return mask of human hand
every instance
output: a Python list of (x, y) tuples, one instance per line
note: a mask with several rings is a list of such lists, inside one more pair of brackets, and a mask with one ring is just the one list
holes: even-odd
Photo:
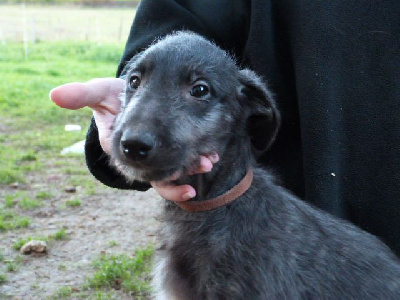
[(117, 114), (119, 113), (120, 107), (120, 102), (118, 98), (119, 94), (124, 90), (125, 82), (123, 79), (117, 78), (100, 78), (96, 79), (93, 79), (85, 83), (68, 83), (57, 87), (50, 91), (50, 98), (55, 104), (63, 108), (74, 110), (89, 106), (93, 111), (93, 113), (99, 134), (100, 145), (107, 154), (111, 154), (111, 127)]
[[(171, 180), (175, 180), (181, 174), (177, 174), (171, 178), (167, 181), (152, 181), (151, 184), (156, 191), (165, 199), (177, 202), (185, 201), (190, 199), (196, 196), (196, 192), (193, 187), (189, 185), (185, 185), (175, 186), (170, 183)], [(204, 156), (200, 156), (199, 168), (190, 172), (192, 174), (206, 173), (212, 170), (213, 165), (219, 161), (219, 156), (215, 153), (210, 155)]]
[[(63, 108), (74, 110), (89, 106), (93, 111), (93, 113), (99, 134), (100, 145), (107, 154), (111, 153), (112, 134), (111, 129), (113, 123), (116, 116), (119, 112), (120, 104), (118, 97), (124, 88), (124, 80), (117, 78), (101, 78), (97, 79), (93, 79), (85, 83), (68, 83), (57, 87), (50, 91), (50, 99), (57, 105)], [(171, 178), (167, 181), (154, 181), (150, 183), (156, 191), (165, 199), (178, 202), (188, 200), (195, 197), (196, 193), (195, 189), (189, 185), (174, 186), (169, 182), (175, 178)], [(218, 162), (219, 158), (217, 154), (201, 156), (199, 166), (197, 170), (192, 170), (190, 174), (205, 173), (211, 171), (214, 163)]]

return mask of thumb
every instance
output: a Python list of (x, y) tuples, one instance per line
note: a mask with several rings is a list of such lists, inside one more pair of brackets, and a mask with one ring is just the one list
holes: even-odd
[(102, 112), (106, 111), (115, 115), (118, 113), (120, 105), (118, 98), (118, 95), (124, 90), (124, 80), (117, 78), (100, 78), (98, 79), (93, 79), (85, 83), (79, 83), (77, 82), (64, 84), (55, 88), (50, 91), (50, 99), (57, 105), (63, 108), (74, 110), (82, 108), (87, 106), (98, 112)]

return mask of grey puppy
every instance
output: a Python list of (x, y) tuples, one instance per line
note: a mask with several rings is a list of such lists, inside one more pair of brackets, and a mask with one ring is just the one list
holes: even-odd
[[(157, 251), (155, 267), (154, 286), (157, 299), (400, 299), (400, 267), (398, 258), (378, 239), (346, 222), (335, 218), (305, 203), (277, 184), (270, 172), (257, 166), (255, 158), (269, 148), (278, 130), (280, 117), (272, 96), (260, 78), (252, 71), (239, 69), (232, 57), (212, 43), (194, 33), (178, 32), (158, 41), (132, 59), (127, 72), (126, 90), (122, 97), (122, 108), (114, 123), (111, 162), (128, 180), (160, 180), (181, 174), (175, 184), (191, 184), (200, 190), (199, 196), (190, 201), (199, 202), (223, 194), (241, 181), (249, 169), (253, 168), (254, 178), (250, 188), (233, 202), (212, 210), (192, 212), (186, 211), (173, 202), (165, 201), (162, 229), (162, 245)], [(221, 159), (209, 174), (189, 176), (184, 174), (198, 163), (198, 156), (217, 152)]]

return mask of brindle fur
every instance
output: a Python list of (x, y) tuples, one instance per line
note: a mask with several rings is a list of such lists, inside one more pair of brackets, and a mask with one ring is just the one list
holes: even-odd
[[(240, 181), (250, 166), (254, 169), (254, 182), (245, 194), (229, 205), (207, 212), (187, 212), (166, 200), (163, 216), (161, 243), (156, 255), (154, 283), (156, 299), (396, 299), (400, 299), (400, 266), (397, 257), (378, 239), (348, 223), (310, 206), (277, 184), (269, 171), (257, 166), (255, 157), (267, 149), (276, 135), (280, 118), (272, 96), (260, 78), (250, 70), (240, 70), (230, 56), (212, 43), (193, 33), (179, 32), (160, 40), (133, 58), (127, 71), (127, 88), (121, 98), (122, 108), (114, 126), (112, 162), (128, 179), (145, 181), (165, 179), (178, 171), (184, 173), (197, 163), (198, 155), (217, 152), (221, 158), (210, 173), (204, 175), (182, 176), (176, 184), (188, 183), (197, 186), (198, 176), (202, 176), (203, 187), (202, 198), (209, 199), (222, 194)], [(152, 148), (147, 157), (139, 161), (127, 157), (121, 149), (121, 137), (127, 131), (140, 139), (152, 140)], [(209, 84), (210, 94), (203, 98), (191, 97), (190, 91), (197, 80)], [(132, 75), (140, 76), (141, 82), (137, 90), (130, 88), (129, 81)], [(202, 201), (198, 197), (191, 201)]]

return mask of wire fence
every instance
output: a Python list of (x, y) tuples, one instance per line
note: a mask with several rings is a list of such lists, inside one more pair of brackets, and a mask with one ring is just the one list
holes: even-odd
[(51, 4), (60, 5), (70, 4), (86, 6), (99, 7), (135, 7), (139, 4), (140, 0), (0, 0), (0, 4), (17, 4), (21, 3), (32, 4)]
[(101, 43), (119, 43), (125, 41), (129, 33), (130, 28), (135, 12), (135, 8), (131, 7), (117, 8), (98, 8), (75, 6), (51, 6), (35, 5), (17, 4), (15, 5), (0, 5), (0, 43), (4, 44), (12, 42), (22, 42), (27, 45), (31, 43), (36, 43), (42, 41), (58, 41), (62, 40), (81, 41), (87, 41)]

